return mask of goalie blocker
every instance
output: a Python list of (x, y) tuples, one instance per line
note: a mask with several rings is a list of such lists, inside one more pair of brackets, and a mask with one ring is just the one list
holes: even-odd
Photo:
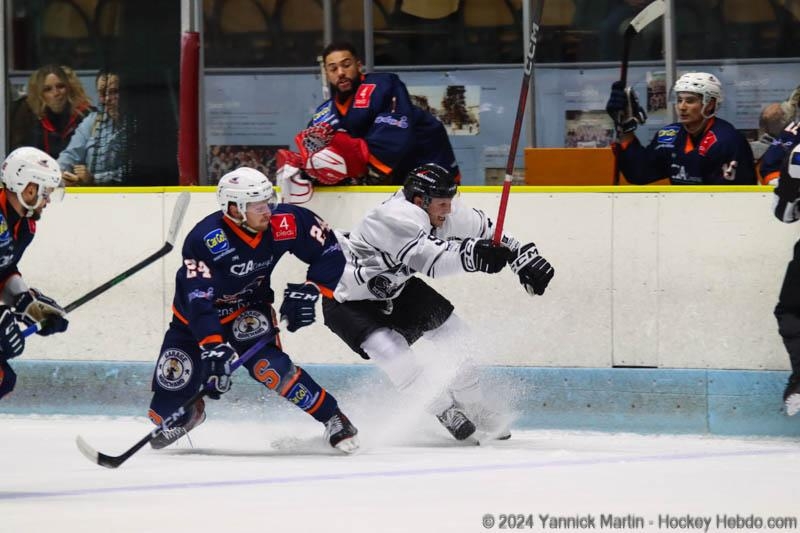
[(342, 131), (335, 131), (327, 122), (301, 131), (294, 139), (300, 153), (284, 149), (278, 150), (276, 181), (281, 190), (283, 202), (297, 204), (309, 201), (313, 193), (313, 182), (329, 185), (335, 185), (351, 178), (358, 178), (366, 174), (369, 155), (366, 143), (363, 139), (357, 139)]

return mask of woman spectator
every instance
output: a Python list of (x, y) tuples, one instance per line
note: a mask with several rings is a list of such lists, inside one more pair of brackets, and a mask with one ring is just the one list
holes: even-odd
[(67, 145), (79, 124), (91, 110), (91, 105), (79, 80), (70, 69), (54, 65), (47, 65), (34, 72), (28, 82), (27, 103), (36, 118), (27, 145), (36, 147), (56, 158)]

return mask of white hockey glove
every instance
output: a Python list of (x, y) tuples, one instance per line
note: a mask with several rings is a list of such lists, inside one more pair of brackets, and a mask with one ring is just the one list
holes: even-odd
[(531, 295), (542, 295), (554, 275), (554, 269), (547, 260), (540, 255), (534, 243), (529, 243), (524, 245), (518, 250), (516, 255), (510, 261), (510, 267), (513, 272), (519, 276), (520, 283), (524, 286), (527, 292)]
[(14, 309), (21, 319), (27, 325), (31, 325), (37, 323), (41, 323), (41, 327), (37, 334), (45, 336), (55, 333), (64, 332), (68, 326), (68, 320), (65, 318), (66, 312), (55, 300), (42, 294), (39, 290), (32, 288), (27, 291), (17, 295), (14, 305)]

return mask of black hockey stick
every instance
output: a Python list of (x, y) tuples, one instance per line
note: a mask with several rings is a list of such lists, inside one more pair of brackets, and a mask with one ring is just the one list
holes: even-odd
[[(176, 421), (186, 414), (187, 410), (196, 402), (211, 392), (212, 388), (208, 383), (206, 386), (199, 390), (187, 400), (172, 414), (164, 419), (162, 423), (151, 431), (130, 448), (120, 455), (116, 456), (107, 455), (97, 451), (88, 444), (80, 435), (76, 437), (76, 443), (81, 453), (91, 461), (101, 466), (112, 469), (118, 467), (153, 439), (161, 432), (170, 429)], [(266, 336), (252, 346), (231, 365), (231, 373), (243, 365), (267, 344), (274, 337)]]
[[(655, 20), (664, 15), (666, 8), (666, 4), (664, 0), (655, 0), (639, 12), (631, 21), (624, 34), (622, 59), (620, 73), (620, 79), (623, 89), (627, 86), (627, 75), (631, 46), (633, 38), (637, 35), (647, 26)], [(619, 133), (617, 133), (617, 139), (612, 145), (612, 150), (614, 154), (614, 167), (613, 184), (618, 186), (620, 179), (620, 172), (618, 160), (621, 149), (619, 141)]]
[[(175, 239), (180, 228), (190, 200), (189, 192), (182, 192), (177, 199), (173, 211), (165, 243), (160, 249), (130, 268), (70, 303), (64, 309), (68, 313), (92, 300), (112, 287), (123, 281), (167, 254), (173, 249)], [(43, 323), (37, 323), (29, 326), (22, 333), (24, 337), (30, 336), (41, 329)]]
[(504, 181), (493, 240), (495, 245), (499, 245), (502, 237), (502, 231), (512, 182), (515, 159), (529, 91), (529, 86), (532, 74), (535, 51), (540, 29), (539, 24), (543, 10), (544, 0), (539, 0), (533, 11), (528, 50), (525, 58), (524, 71), (509, 153), (506, 164)]

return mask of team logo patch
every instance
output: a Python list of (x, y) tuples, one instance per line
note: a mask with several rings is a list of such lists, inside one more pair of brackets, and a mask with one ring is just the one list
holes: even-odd
[(376, 84), (361, 84), (358, 89), (354, 98), (353, 108), (368, 108), (372, 94), (376, 88)]
[(159, 385), (166, 390), (175, 391), (184, 388), (190, 381), (193, 369), (193, 363), (188, 354), (181, 350), (171, 348), (164, 351), (159, 358), (156, 371), (156, 378)]
[(286, 213), (273, 215), (270, 220), (273, 236), (275, 241), (289, 240), (297, 238), (297, 228), (296, 221), (293, 214)]
[(659, 130), (657, 134), (657, 142), (661, 144), (674, 144), (677, 135), (679, 130), (676, 128), (665, 128)]
[(296, 383), (286, 396), (286, 399), (293, 403), (302, 409), (307, 410), (312, 407), (315, 399), (314, 395), (301, 383)]
[(240, 341), (245, 341), (262, 336), (271, 330), (270, 322), (263, 313), (253, 310), (246, 310), (235, 319), (232, 329), (234, 338)]
[(204, 243), (212, 254), (219, 254), (229, 249), (230, 245), (226, 235), (221, 228), (216, 228), (204, 236)]
[(713, 131), (708, 131), (701, 142), (698, 148), (698, 154), (705, 156), (710, 148), (717, 142), (717, 137)]

